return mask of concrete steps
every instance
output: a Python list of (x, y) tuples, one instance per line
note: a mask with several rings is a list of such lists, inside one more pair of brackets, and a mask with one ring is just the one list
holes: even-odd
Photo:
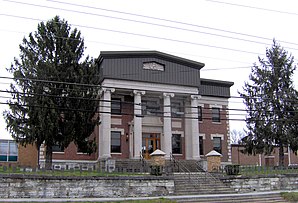
[(202, 203), (229, 203), (233, 202), (242, 203), (246, 202), (255, 203), (286, 203), (287, 201), (282, 198), (279, 192), (274, 194), (234, 194), (222, 196), (223, 195), (217, 195), (203, 196), (205, 195), (200, 196), (181, 199), (176, 199), (177, 202)]
[(226, 194), (235, 193), (235, 191), (228, 186), (223, 183), (218, 179), (205, 172), (199, 172), (195, 173), (175, 173), (174, 176), (175, 191), (175, 195), (190, 195), (209, 194)]

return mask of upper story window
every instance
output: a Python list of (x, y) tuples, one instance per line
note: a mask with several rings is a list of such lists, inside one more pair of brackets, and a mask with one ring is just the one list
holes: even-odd
[(116, 114), (120, 115), (121, 113), (121, 98), (112, 98), (111, 101), (111, 112), (112, 114)]
[(162, 111), (161, 110), (160, 104), (158, 100), (146, 100), (146, 99), (142, 101), (142, 109), (143, 115), (161, 115)]
[(220, 108), (214, 107), (212, 107), (212, 122), (220, 122)]
[(183, 116), (184, 113), (183, 110), (181, 102), (171, 102), (171, 111), (172, 117), (177, 118), (178, 116), (178, 118)]
[(202, 115), (202, 106), (198, 106), (198, 120), (201, 121), (203, 120)]

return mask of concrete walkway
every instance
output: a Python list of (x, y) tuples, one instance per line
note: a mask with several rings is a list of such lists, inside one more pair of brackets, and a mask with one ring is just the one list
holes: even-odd
[(245, 193), (223, 194), (217, 194), (195, 195), (191, 195), (169, 196), (147, 197), (140, 197), (112, 198), (32, 198), (4, 199), (0, 199), (0, 202), (111, 202), (115, 201), (115, 202), (131, 200), (141, 200), (156, 199), (163, 198), (175, 200), (200, 198), (225, 197), (235, 197), (239, 196), (239, 197), (263, 195), (274, 194), (278, 194), (282, 192), (298, 192), (298, 190), (293, 190), (295, 191), (290, 190), (292, 191), (275, 191), (259, 192)]

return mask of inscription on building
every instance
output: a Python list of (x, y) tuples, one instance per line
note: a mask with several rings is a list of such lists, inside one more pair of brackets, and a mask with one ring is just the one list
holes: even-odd
[(146, 62), (144, 63), (143, 64), (143, 69), (150, 70), (164, 71), (164, 65), (154, 62)]

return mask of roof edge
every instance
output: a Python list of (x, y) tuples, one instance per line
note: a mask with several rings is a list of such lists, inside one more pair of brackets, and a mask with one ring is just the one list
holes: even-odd
[(146, 50), (144, 51), (101, 51), (98, 59), (99, 59), (100, 62), (103, 58), (125, 57), (129, 57), (136, 56), (140, 57), (145, 56), (153, 56), (175, 61), (175, 62), (179, 62), (195, 68), (200, 69), (204, 67), (206, 65), (203, 63), (191, 60), (173, 55), (162, 52), (157, 51), (153, 50)]

